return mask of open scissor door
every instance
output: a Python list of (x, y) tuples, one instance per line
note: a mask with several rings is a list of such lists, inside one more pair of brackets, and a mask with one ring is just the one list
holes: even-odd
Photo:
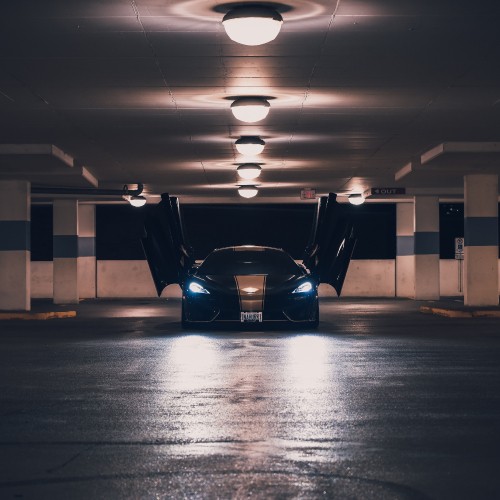
[(182, 284), (194, 261), (192, 249), (186, 244), (179, 206), (178, 199), (162, 193), (161, 202), (145, 217), (144, 224), (145, 233), (142, 239), (142, 243), (158, 295), (160, 295), (166, 286), (173, 283)]
[(322, 197), (318, 200), (318, 205), (308, 245), (303, 260), (304, 264), (319, 283), (329, 283), (340, 296), (345, 278), (356, 241), (352, 224), (343, 212), (341, 207), (336, 200), (336, 195), (331, 192), (328, 196)]

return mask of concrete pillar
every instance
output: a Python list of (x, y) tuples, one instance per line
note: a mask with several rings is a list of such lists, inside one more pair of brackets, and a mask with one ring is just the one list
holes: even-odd
[(59, 304), (78, 303), (80, 298), (96, 298), (96, 266), (95, 243), (95, 205), (87, 205), (79, 204), (77, 200), (55, 200), (53, 209), (54, 219), (54, 303)]
[(415, 264), (415, 294), (414, 296), (416, 300), (438, 300), (440, 297), (439, 252), (439, 201), (438, 197), (432, 196), (417, 196), (414, 200), (414, 242)]
[(499, 302), (498, 275), (498, 175), (466, 175), (464, 179), (464, 196), (465, 200), (464, 221), (464, 304), (470, 306), (497, 306)]
[(31, 254), (30, 235), (30, 183), (25, 181), (0, 181), (0, 310), (9, 311), (29, 311), (31, 307), (31, 273), (30, 258)]
[(439, 270), (439, 201), (437, 197), (419, 196), (414, 198), (414, 203), (397, 203), (397, 244), (396, 267), (396, 297), (402, 297), (413, 298), (419, 300), (438, 300), (440, 295)]
[(396, 297), (413, 298), (415, 293), (414, 284), (415, 279), (414, 258), (414, 203), (397, 203), (396, 208), (397, 226), (396, 231), (397, 241), (396, 264)]
[(53, 278), (54, 300), (54, 304), (65, 304), (78, 303), (79, 299), (78, 276), (78, 200), (55, 200), (53, 204)]
[(78, 211), (79, 230), (78, 235), (78, 285), (80, 298), (96, 298), (96, 264), (95, 241), (95, 205), (79, 204)]

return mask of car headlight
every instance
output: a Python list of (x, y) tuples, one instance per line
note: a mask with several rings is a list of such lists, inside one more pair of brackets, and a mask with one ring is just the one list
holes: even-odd
[(188, 286), (188, 289), (192, 292), (198, 294), (209, 294), (210, 292), (204, 288), (204, 287), (199, 284), (195, 282), (191, 282)]
[(311, 292), (313, 289), (313, 285), (311, 282), (307, 281), (297, 287), (292, 293), (304, 293)]

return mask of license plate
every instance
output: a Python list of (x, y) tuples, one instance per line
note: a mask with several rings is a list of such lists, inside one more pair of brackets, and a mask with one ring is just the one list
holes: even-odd
[(262, 322), (262, 312), (241, 312), (241, 322)]

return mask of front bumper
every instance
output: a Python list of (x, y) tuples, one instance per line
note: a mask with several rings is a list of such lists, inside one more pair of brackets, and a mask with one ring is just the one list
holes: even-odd
[[(235, 322), (241, 323), (241, 309), (238, 297), (231, 296), (217, 297), (204, 294), (183, 294), (183, 303), (184, 321), (192, 323)], [(265, 297), (262, 315), (263, 322), (283, 322), (300, 323), (316, 321), (318, 299), (315, 293), (307, 294), (293, 294), (270, 296)]]

